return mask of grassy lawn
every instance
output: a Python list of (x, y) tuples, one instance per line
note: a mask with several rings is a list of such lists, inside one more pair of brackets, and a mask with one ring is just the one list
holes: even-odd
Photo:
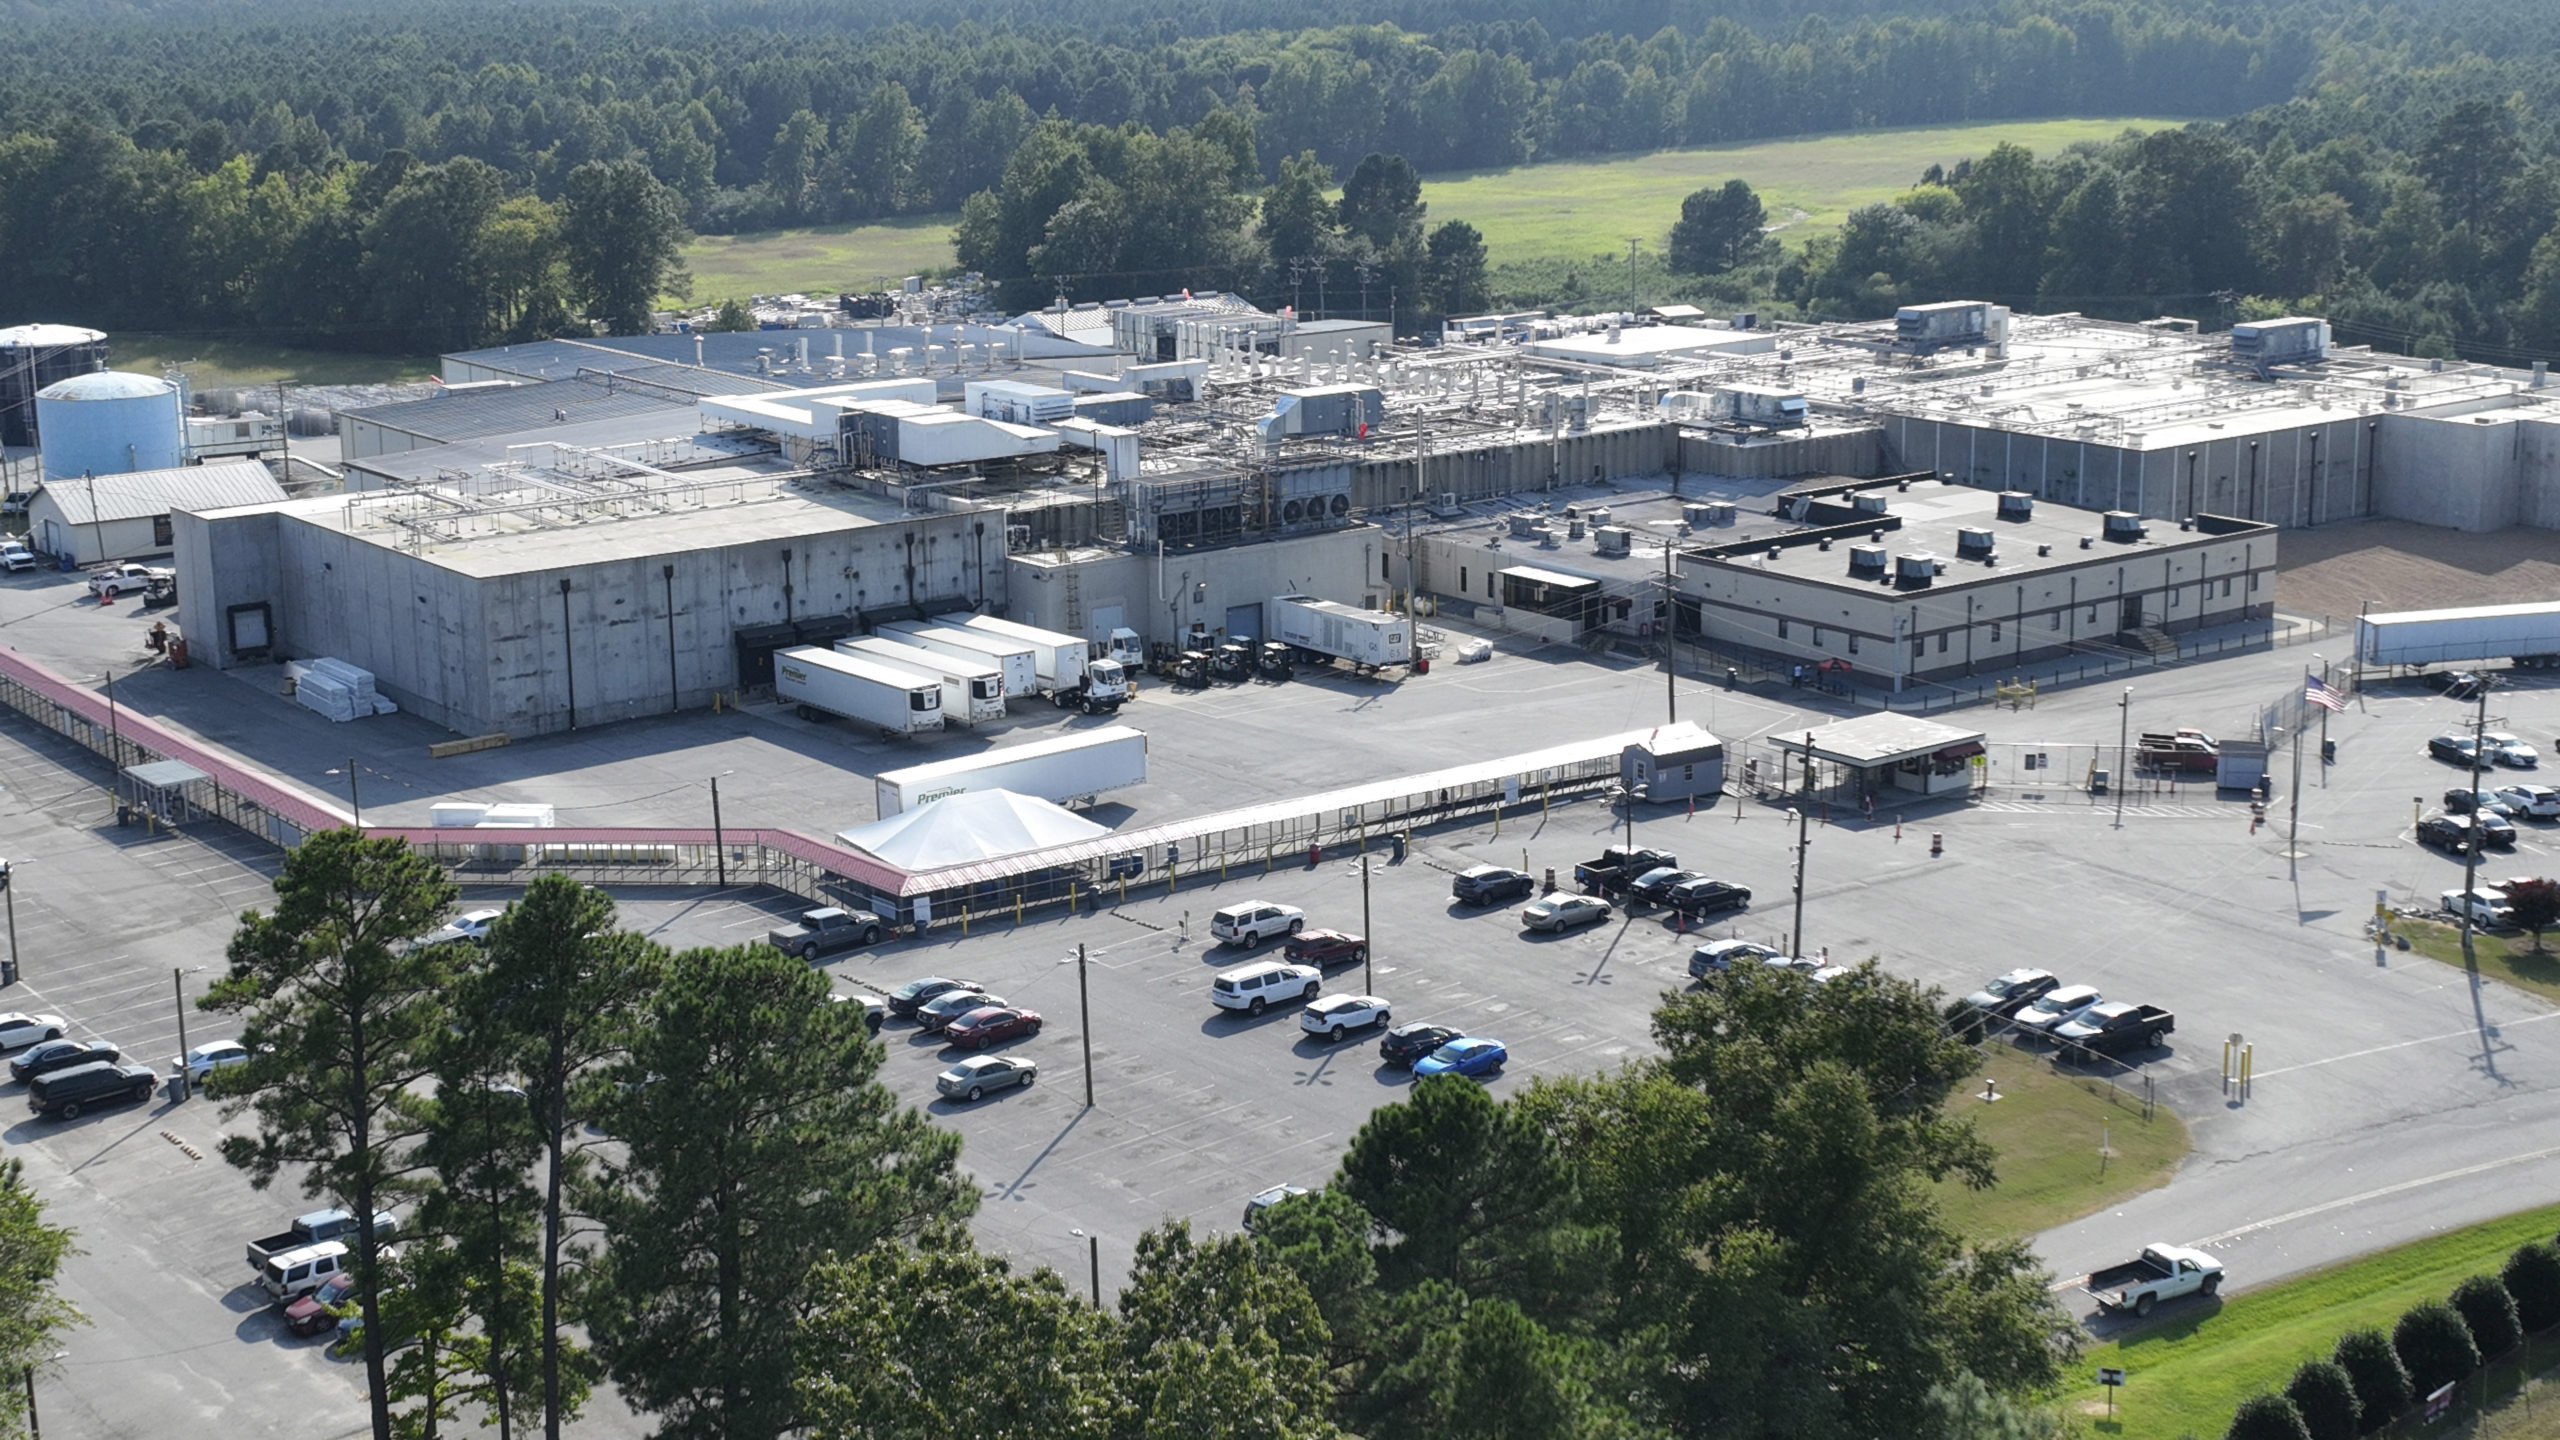
[(707, 304), (755, 294), (857, 290), (872, 291), (892, 287), (904, 276), (955, 264), (950, 237), (958, 216), (948, 214), (905, 218), (885, 223), (699, 237), (684, 249), (683, 261), (692, 274), (694, 303)]
[(185, 369), (196, 389), (240, 387), (286, 381), (298, 384), (369, 384), (430, 379), (438, 369), (433, 355), (399, 356), (295, 348), (255, 339), (229, 339), (187, 334), (117, 331), (110, 335), (110, 362), (116, 369), (156, 375), (171, 364)]
[(1629, 237), (1640, 237), (1647, 251), (1660, 253), (1687, 193), (1737, 176), (1752, 184), (1776, 221), (1792, 221), (1780, 234), (1791, 242), (1835, 227), (1853, 208), (1893, 197), (1913, 184), (1928, 165), (1978, 156), (2005, 141), (2048, 155), (2077, 142), (2111, 140), (2127, 129), (2152, 129), (2184, 122), (2141, 118), (2093, 118), (1865, 132), (1526, 166), (1425, 180), (1429, 223), (1465, 218), (1482, 230), (1496, 262), (1625, 254)]
[[(2521, 933), (2502, 935), (2476, 931), (2473, 950), (2481, 973), (2560, 1003), (2560, 932), (2546, 932), (2543, 952), (2535, 953), (2531, 936)], [(2459, 927), (2425, 920), (2394, 920), (2393, 931), (2410, 936), (2413, 952), (2457, 968), (2463, 968)]]
[[(1998, 1153), (1998, 1184), (1980, 1193), (1951, 1182), (1938, 1186), (1940, 1210), (1960, 1233), (1981, 1238), (2028, 1236), (2095, 1211), (2132, 1194), (2165, 1184), (2190, 1145), (2186, 1124), (2165, 1107), (2156, 1107), (2151, 1121), (2143, 1120), (2138, 1077), (2127, 1095), (2111, 1091), (2105, 1081), (2056, 1071), (2041, 1057), (1994, 1041), (1982, 1047), (1983, 1073), (1992, 1077), (2003, 1100), (1982, 1102), (1980, 1080), (1948, 1102), (1955, 1115), (1969, 1116)], [(2102, 1135), (2111, 1155), (2100, 1155)]]
[[(2102, 1434), (2133, 1440), (2173, 1440), (2186, 1435), (2209, 1437), (2223, 1435), (2239, 1402), (2258, 1391), (2279, 1388), (2303, 1360), (2329, 1354), (2339, 1334), (2367, 1325), (2387, 1330), (2408, 1307), (2422, 1300), (2445, 1298), (2464, 1277), (2497, 1271), (2514, 1247), (2560, 1229), (2560, 1206), (2549, 1206), (2405, 1245), (2292, 1280), (2216, 1301), (2185, 1300), (2163, 1309), (2155, 1320), (2086, 1356), (2080, 1372), (2092, 1376), (2096, 1367), (2122, 1367), (2128, 1372), (2111, 1422), (2104, 1418), (2104, 1393), (2093, 1385), (2068, 1395), (2065, 1407)], [(2511, 1387), (2520, 1364), (2508, 1364), (2504, 1384)], [(2540, 1342), (2544, 1359), (2552, 1358), (2550, 1339)], [(2232, 1282), (2245, 1287), (2249, 1277), (2235, 1274)]]

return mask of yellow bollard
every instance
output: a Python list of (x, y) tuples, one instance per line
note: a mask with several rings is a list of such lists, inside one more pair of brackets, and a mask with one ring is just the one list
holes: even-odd
[(1080, 882), (1071, 880), (1070, 891), (1070, 916), (1074, 915), (1080, 909)]
[(962, 908), (962, 931), (964, 938), (968, 935), (971, 915), (969, 907), (964, 904)]
[(1017, 927), (1023, 923), (1024, 915), (1024, 900), (1018, 893), (1016, 904), (1016, 921)]
[(1222, 882), (1228, 878), (1228, 858), (1222, 853), (1220, 860), (1220, 874)]
[(1127, 893), (1126, 876), (1119, 877), (1119, 902), (1125, 906), (1127, 899)]

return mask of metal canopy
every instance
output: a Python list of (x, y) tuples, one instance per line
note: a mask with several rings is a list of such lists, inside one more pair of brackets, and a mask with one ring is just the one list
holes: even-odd
[(1601, 582), (1594, 579), (1547, 570), (1532, 566), (1515, 566), (1502, 569), (1499, 574), (1504, 577), (1556, 589), (1569, 590), (1583, 590), (1596, 589)]
[(1795, 735), (1778, 734), (1770, 736), (1771, 743), (1788, 753), (1804, 754), (1809, 747), (1815, 758), (1854, 768), (1875, 768), (1971, 746), (1966, 754), (1979, 752), (1985, 734), (1912, 716), (1886, 711), (1843, 721)]

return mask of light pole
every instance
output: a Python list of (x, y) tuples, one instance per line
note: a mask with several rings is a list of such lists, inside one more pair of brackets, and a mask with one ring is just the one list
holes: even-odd
[(1087, 948), (1080, 942), (1077, 955), (1080, 1020), (1080, 1031), (1082, 1036), (1086, 1098), (1084, 1106), (1088, 1109), (1093, 1108), (1095, 1103), (1087, 975)]
[(1803, 954), (1802, 935), (1806, 861), (1809, 848), (1809, 812), (1790, 807), (1787, 817), (1799, 824), (1799, 834), (1794, 872), (1793, 929), (1790, 954), (1799, 957)]
[(1371, 929), (1370, 881), (1370, 858), (1364, 851), (1360, 858), (1360, 871), (1362, 883), (1363, 924), (1361, 952), (1364, 975), (1364, 991), (1374, 995), (1374, 982), (1371, 955), (1374, 939)]
[(2115, 779), (2116, 797), (2115, 827), (2121, 828), (2124, 800), (2124, 792), (2129, 776), (2127, 761), (2129, 730), (2129, 708), (2133, 689), (2129, 686), (2124, 689), (2119, 701), (2120, 719), (2119, 753)]
[(2477, 964), (2474, 950), (2476, 878), (2482, 830), (2476, 797), (2480, 787), (2483, 766), (2482, 739), (2485, 731), (2488, 678), (2484, 673), (2475, 685), (2476, 697), (2474, 743), (2467, 772), (2469, 786), (2475, 798), (2471, 811), (2473, 819), (2465, 852), (2465, 876), (2461, 936), (2464, 961), (2467, 967)]
[(2293, 754), (2292, 788), (2289, 799), (2287, 859), (2298, 861), (2301, 857), (2298, 846), (2299, 798), (2301, 786), (2303, 735), (2297, 727), (2289, 737)]
[(1099, 1234), (1090, 1234), (1081, 1228), (1071, 1229), (1071, 1235), (1088, 1241), (1089, 1269), (1092, 1301), (1097, 1311), (1101, 1308), (1102, 1302), (1099, 1272)]
[(725, 841), (721, 815), (718, 782), (719, 777), (715, 776), (709, 782), (715, 844), (716, 881), (719, 887), (725, 888), (727, 884), (725, 861)]
[(0, 858), (0, 901), (5, 901), (9, 950), (6, 983), (15, 983), (21, 972), (14, 922), (14, 894), (11, 862)]
[[(349, 785), (353, 827), (361, 830), (361, 807), (356, 758), (351, 756), (347, 759), (345, 772)], [(338, 772), (330, 771), (332, 775)]]
[(1676, 672), (1677, 668), (1676, 633), (1677, 617), (1673, 563), (1674, 546), (1666, 537), (1664, 548), (1664, 605), (1666, 670), (1667, 724), (1677, 724)]
[[(2320, 708), (2320, 740), (2322, 759), (2322, 777), (2326, 789), (2329, 746), (2327, 733), (2329, 708), (2324, 704)], [(2320, 678), (2324, 692), (2329, 686), (2330, 666), (2321, 655), (2315, 653), (2311, 658), (2320, 665)]]

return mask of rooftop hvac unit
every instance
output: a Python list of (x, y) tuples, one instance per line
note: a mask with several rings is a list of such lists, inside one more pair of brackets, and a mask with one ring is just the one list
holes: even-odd
[(1931, 583), (1937, 574), (1938, 562), (1933, 555), (1923, 552), (1895, 557), (1895, 576), (1897, 583), (1908, 585), (1925, 585)]
[(1509, 534), (1519, 538), (1528, 538), (1540, 533), (1540, 517), (1534, 512), (1521, 511), (1512, 513), (1507, 517)]
[(2034, 505), (2034, 496), (2029, 492), (2010, 490), (1999, 493), (1997, 513), (2000, 519), (2025, 520), (2032, 518)]
[(2114, 510), (2103, 513), (2103, 537), (2113, 541), (2131, 541), (2143, 538), (2145, 532), (2140, 514), (2130, 511)]
[(1605, 557), (1625, 557), (1631, 554), (1632, 532), (1625, 527), (1603, 526), (1594, 531), (1595, 549), (1598, 554)]
[(1431, 513), (1437, 518), (1455, 518), (1465, 513), (1457, 492), (1440, 492), (1436, 503), (1431, 509)]
[(2312, 317), (2291, 317), (2235, 325), (2231, 332), (2230, 349), (2234, 358), (2255, 364), (2261, 369), (2277, 365), (2318, 362), (2327, 359), (2332, 338), (2328, 321)]
[(1032, 538), (1032, 530), (1028, 524), (1009, 524), (1005, 527), (1006, 545), (1009, 553), (1016, 553), (1030, 549)]
[(1705, 504), (1683, 504), (1682, 509), (1683, 523), (1693, 528), (1701, 528), (1712, 523), (1709, 506)]
[(1596, 507), (1587, 512), (1591, 524), (1595, 526), (1604, 526), (1611, 523), (1611, 511), (1605, 507)]
[(1885, 514), (1889, 505), (1886, 496), (1880, 492), (1872, 491), (1857, 492), (1852, 498), (1853, 507), (1856, 511), (1867, 514)]
[(1580, 518), (1569, 514), (1567, 521), (1567, 538), (1577, 540), (1583, 538), (1586, 523)]
[(1730, 526), (1736, 522), (1739, 507), (1733, 502), (1727, 501), (1710, 502), (1705, 508), (1707, 513), (1707, 524), (1715, 526)]
[(1851, 575), (1866, 578), (1881, 578), (1885, 571), (1888, 563), (1888, 553), (1883, 546), (1870, 544), (1858, 544), (1850, 546), (1848, 568)]
[(1992, 306), (1986, 301), (1951, 301), (1933, 304), (1901, 307), (1895, 314), (1896, 348), (1928, 350), (1978, 344), (1988, 338)]
[(1961, 527), (1957, 530), (1959, 558), (1988, 558), (1994, 550), (1994, 536), (1992, 530), (1976, 527)]

